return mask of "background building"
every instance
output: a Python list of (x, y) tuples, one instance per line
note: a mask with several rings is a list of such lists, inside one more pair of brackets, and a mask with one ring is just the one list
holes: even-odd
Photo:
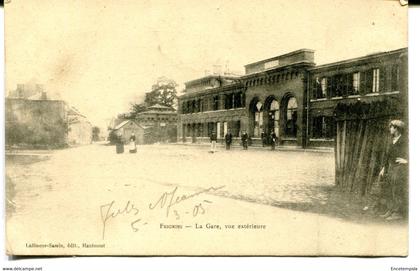
[(136, 144), (144, 144), (147, 131), (146, 133), (147, 128), (141, 125), (134, 120), (126, 120), (117, 125), (113, 130), (116, 135), (121, 134), (124, 141), (124, 143), (128, 144), (130, 142), (130, 138), (133, 132), (136, 137)]
[(7, 147), (15, 146), (33, 148), (53, 148), (64, 147), (70, 145), (90, 144), (92, 139), (92, 126), (85, 116), (69, 105), (65, 101), (58, 99), (51, 99), (47, 94), (42, 85), (38, 84), (34, 86), (22, 84), (18, 84), (16, 89), (10, 92), (5, 102), (6, 110), (5, 120), (6, 142)]
[(68, 129), (67, 140), (68, 144), (73, 145), (84, 145), (92, 143), (92, 126), (86, 117), (82, 114), (74, 107), (69, 107), (67, 114), (68, 118)]
[(137, 144), (150, 144), (158, 142), (176, 142), (177, 126), (177, 111), (171, 107), (157, 104), (145, 108), (145, 110), (134, 115), (130, 113), (126, 114), (120, 114), (118, 118), (114, 120), (112, 120), (109, 129), (114, 134), (119, 132), (124, 135), (124, 138), (128, 141), (132, 131), (135, 131)]
[(149, 127), (149, 133), (146, 139), (145, 143), (166, 142), (176, 142), (177, 124), (177, 114), (176, 110), (171, 107), (158, 104), (156, 104), (149, 107), (143, 112), (138, 113), (135, 118), (138, 123), (146, 127)]
[(6, 134), (6, 147), (16, 146), (45, 148), (54, 147), (64, 147), (67, 142), (67, 111), (65, 102), (58, 100), (33, 100), (14, 98), (6, 98), (5, 128)]

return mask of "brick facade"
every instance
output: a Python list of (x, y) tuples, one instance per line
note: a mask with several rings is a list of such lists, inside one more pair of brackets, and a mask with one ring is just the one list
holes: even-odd
[[(358, 101), (369, 103), (389, 99), (395, 99), (400, 100), (401, 104), (406, 105), (404, 110), (407, 110), (408, 104), (407, 98), (408, 94), (408, 50), (405, 48), (388, 52), (374, 54), (362, 57), (319, 66), (309, 69), (309, 93), (308, 130), (309, 146), (333, 146), (335, 132), (334, 111), (338, 103), (354, 103)], [(403, 114), (407, 117), (407, 111)]]
[(407, 86), (407, 47), (393, 51), (374, 54), (359, 58), (319, 66), (315, 66), (313, 50), (303, 49), (268, 59), (245, 65), (245, 75), (236, 77), (220, 75), (213, 75), (187, 82), (184, 94), (178, 97), (178, 140), (186, 142), (208, 142), (210, 133), (216, 130), (218, 138), (222, 139), (229, 128), (238, 142), (240, 131), (246, 131), (251, 138), (251, 144), (261, 145), (261, 133), (270, 134), (273, 130), (279, 138), (279, 145), (295, 145), (304, 147), (333, 146), (335, 129), (333, 112), (339, 102), (366, 101), (373, 101), (387, 97), (393, 97), (406, 100)]

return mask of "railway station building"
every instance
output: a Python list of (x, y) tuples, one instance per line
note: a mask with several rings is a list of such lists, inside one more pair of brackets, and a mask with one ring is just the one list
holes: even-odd
[(197, 143), (208, 142), (212, 132), (216, 132), (217, 136), (221, 141), (228, 130), (234, 135), (234, 144), (239, 143), (241, 132), (246, 131), (251, 139), (251, 145), (262, 145), (262, 134), (269, 135), (273, 130), (279, 139), (277, 144), (304, 147), (334, 147), (335, 126), (334, 111), (338, 103), (354, 103), (358, 101), (369, 102), (388, 99), (396, 99), (407, 105), (408, 49), (404, 48), (392, 51), (377, 53), (361, 57), (318, 66), (314, 62), (314, 50), (302, 49), (278, 56), (245, 65), (245, 74), (240, 76), (214, 74), (186, 82), (183, 94), (178, 97), (178, 141)]

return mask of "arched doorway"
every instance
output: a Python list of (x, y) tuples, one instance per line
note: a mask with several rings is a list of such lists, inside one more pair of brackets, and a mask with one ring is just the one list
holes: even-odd
[(295, 97), (290, 95), (286, 98), (284, 103), (285, 105), (284, 109), (285, 111), (284, 118), (285, 116), (284, 135), (287, 137), (292, 138), (296, 138), (297, 136), (297, 130), (298, 106), (297, 101)]
[(249, 131), (251, 132), (253, 137), (260, 137), (263, 130), (263, 123), (264, 125), (263, 116), (263, 104), (258, 98), (254, 98), (251, 102), (250, 104), (250, 108), (249, 121), (250, 127)]
[(267, 109), (268, 113), (267, 134), (270, 134), (273, 130), (278, 137), (279, 135), (279, 129), (280, 111), (280, 107), (279, 102), (275, 99), (271, 99), (271, 103), (270, 101)]

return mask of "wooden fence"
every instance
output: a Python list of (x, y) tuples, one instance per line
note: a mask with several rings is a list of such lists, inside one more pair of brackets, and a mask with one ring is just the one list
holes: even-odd
[(336, 185), (344, 191), (364, 195), (370, 191), (374, 182), (378, 180), (379, 172), (384, 163), (385, 155), (390, 145), (390, 139), (388, 126), (391, 119), (402, 119), (402, 112), (400, 103), (396, 100), (387, 100), (368, 103), (359, 102), (351, 104), (338, 104), (335, 110), (336, 129), (335, 148), (335, 164), (336, 170), (335, 179)]

